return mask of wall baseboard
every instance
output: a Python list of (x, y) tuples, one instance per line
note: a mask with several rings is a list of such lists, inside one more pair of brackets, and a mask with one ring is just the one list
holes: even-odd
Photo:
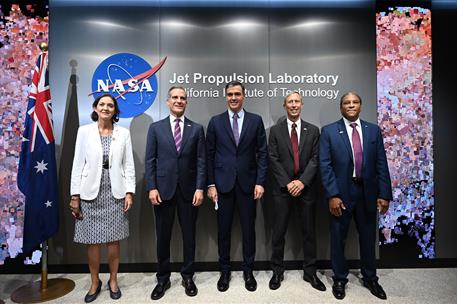
[[(388, 261), (377, 260), (378, 269), (411, 268), (457, 268), (457, 258), (443, 259), (437, 258), (428, 260), (394, 261)], [(4, 265), (0, 266), (0, 274), (39, 274), (41, 270), (41, 265), (23, 265), (17, 260), (7, 259)], [(48, 266), (48, 273), (88, 273), (89, 271), (87, 264), (68, 264), (64, 265), (52, 264)], [(130, 272), (134, 273), (139, 272), (157, 272), (157, 263), (120, 263), (119, 272)], [(197, 272), (208, 271), (219, 271), (219, 267), (218, 262), (195, 262), (195, 268)], [(302, 268), (302, 261), (286, 261), (285, 266), (287, 270), (294, 270)], [(254, 266), (254, 270), (270, 270), (269, 261), (257, 261)], [(317, 263), (317, 269), (331, 269), (331, 265), (329, 260), (319, 260)], [(351, 269), (356, 269), (360, 267), (359, 260), (348, 260), (348, 264)], [(233, 271), (242, 271), (242, 262), (238, 261), (231, 264)], [(182, 263), (171, 263), (171, 270), (179, 273)], [(100, 268), (101, 273), (108, 272), (108, 264), (102, 264)]]

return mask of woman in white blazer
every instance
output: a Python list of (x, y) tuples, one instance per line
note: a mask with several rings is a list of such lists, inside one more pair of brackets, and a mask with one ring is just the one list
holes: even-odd
[(119, 240), (126, 238), (129, 234), (128, 211), (132, 206), (135, 189), (135, 174), (133, 156), (129, 130), (115, 124), (119, 119), (119, 110), (117, 102), (111, 95), (106, 94), (97, 98), (94, 102), (91, 117), (95, 123), (79, 127), (71, 176), (71, 195), (70, 208), (76, 220), (74, 242), (87, 244), (88, 260), (92, 283), (89, 291), (84, 299), (86, 303), (94, 301), (100, 293), (102, 284), (99, 278), (100, 250), (102, 244), (106, 244), (108, 251), (108, 259), (110, 271), (110, 278), (107, 284), (112, 299), (119, 299), (121, 295), (117, 280), (120, 250)]

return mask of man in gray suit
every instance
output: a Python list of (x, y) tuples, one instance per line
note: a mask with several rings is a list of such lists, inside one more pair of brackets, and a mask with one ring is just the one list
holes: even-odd
[(273, 197), (273, 210), (274, 218), (273, 222), (271, 266), (273, 271), (273, 275), (269, 283), (270, 289), (274, 290), (279, 288), (283, 279), (284, 267), (284, 250), (285, 238), (290, 214), (293, 209), (300, 215), (302, 227), (304, 260), (303, 265), (303, 279), (311, 284), (313, 288), (324, 292), (326, 288), (316, 274), (316, 247), (315, 222), (316, 184), (315, 180), (318, 169), (318, 154), (319, 128), (301, 119), (300, 115), (303, 104), (302, 97), (298, 92), (291, 92), (284, 99), (284, 108), (287, 113), (287, 118), (279, 122), (271, 128), (269, 138), (269, 151), (270, 169), (274, 178), (272, 189)]

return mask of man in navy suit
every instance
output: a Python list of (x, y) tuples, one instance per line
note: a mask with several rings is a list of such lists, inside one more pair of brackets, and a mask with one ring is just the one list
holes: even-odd
[(377, 208), (381, 214), (387, 212), (392, 195), (391, 183), (382, 136), (378, 126), (359, 119), (362, 101), (359, 95), (354, 92), (348, 92), (341, 97), (340, 108), (343, 118), (340, 120), (322, 128), (319, 153), (321, 177), (331, 216), (331, 261), (334, 274), (332, 291), (336, 299), (341, 299), (345, 298), (345, 286), (347, 282), (348, 268), (344, 253), (344, 246), (351, 218), (354, 217), (359, 238), (361, 265), (361, 273), (363, 277), (363, 285), (369, 289), (373, 295), (381, 299), (386, 299), (386, 294), (378, 282), (378, 278), (376, 274), (375, 253)]
[(284, 268), (284, 253), (285, 237), (291, 213), (298, 213), (300, 217), (303, 240), (303, 253), (304, 257), (303, 266), (303, 279), (311, 284), (313, 288), (322, 291), (326, 290), (325, 286), (316, 274), (316, 246), (315, 223), (315, 206), (317, 198), (317, 186), (315, 181), (318, 170), (319, 128), (301, 119), (300, 115), (303, 104), (302, 97), (298, 92), (291, 92), (285, 97), (283, 106), (287, 114), (287, 118), (279, 122), (270, 129), (268, 146), (270, 166), (274, 179), (272, 186), (273, 200), (272, 204), (274, 217), (272, 231), (272, 246), (271, 267), (273, 271), (273, 275), (269, 283), (269, 288), (274, 290), (279, 288), (283, 279)]
[(266, 179), (268, 155), (265, 130), (262, 118), (258, 115), (243, 110), (243, 104), (245, 97), (245, 87), (239, 82), (231, 82), (226, 85), (225, 90), (228, 110), (211, 118), (207, 130), (207, 141), (208, 197), (217, 205), (219, 260), (221, 275), (217, 285), (219, 291), (226, 291), (229, 287), (230, 277), (230, 252), (232, 223), (235, 206), (238, 207), (241, 222), (243, 250), (243, 270), (246, 290), (255, 291), (257, 287), (257, 283), (252, 273), (255, 256), (255, 231), (256, 201), (262, 198)]
[(187, 104), (186, 90), (182, 87), (171, 87), (168, 92), (167, 104), (170, 109), (170, 115), (166, 118), (150, 125), (147, 137), (145, 178), (146, 182), (146, 188), (149, 194), (149, 200), (153, 204), (156, 218), (157, 252), (158, 261), (157, 284), (151, 295), (152, 300), (160, 299), (170, 286), (170, 241), (176, 208), (183, 238), (183, 249), (184, 261), (181, 271), (183, 285), (188, 296), (195, 296), (198, 290), (193, 280), (194, 270), (195, 244), (195, 230), (198, 207), (203, 203), (203, 190), (206, 185), (206, 170), (205, 143), (203, 127), (185, 117), (184, 114)]

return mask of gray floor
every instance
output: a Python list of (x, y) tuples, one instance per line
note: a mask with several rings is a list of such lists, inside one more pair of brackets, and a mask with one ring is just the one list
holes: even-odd
[[(325, 271), (319, 274), (327, 288), (327, 292), (320, 292), (315, 290), (302, 280), (300, 271), (287, 271), (281, 289), (273, 291), (268, 288), (268, 283), (271, 273), (264, 271), (254, 272), (259, 286), (255, 293), (245, 290), (241, 272), (233, 272), (229, 291), (222, 293), (217, 291), (216, 284), (219, 274), (215, 272), (197, 273), (195, 277), (199, 292), (197, 296), (192, 298), (185, 296), (179, 273), (172, 273), (171, 282), (172, 286), (158, 303), (299, 303), (421, 303), (435, 304), (442, 303), (457, 303), (457, 269), (453, 268), (445, 269), (387, 269), (379, 270), (380, 283), (384, 288), (388, 297), (387, 301), (380, 300), (371, 295), (367, 289), (361, 286), (360, 279), (360, 274), (356, 271), (351, 272), (346, 290), (346, 298), (342, 301), (335, 300), (331, 292), (331, 271)], [(151, 303), (150, 294), (156, 281), (154, 273), (124, 273), (119, 275), (119, 281), (123, 296), (115, 303)], [(49, 278), (60, 277), (70, 278), (75, 281), (76, 287), (72, 292), (57, 300), (47, 303), (83, 303), (83, 298), (89, 287), (89, 274), (68, 274), (66, 275), (50, 275)], [(39, 275), (0, 275), (0, 298), (7, 303), (13, 303), (9, 298), (11, 292), (22, 285), (39, 279)], [(94, 303), (113, 303), (106, 288), (107, 274), (101, 274), (101, 279), (104, 284), (101, 294)]]

